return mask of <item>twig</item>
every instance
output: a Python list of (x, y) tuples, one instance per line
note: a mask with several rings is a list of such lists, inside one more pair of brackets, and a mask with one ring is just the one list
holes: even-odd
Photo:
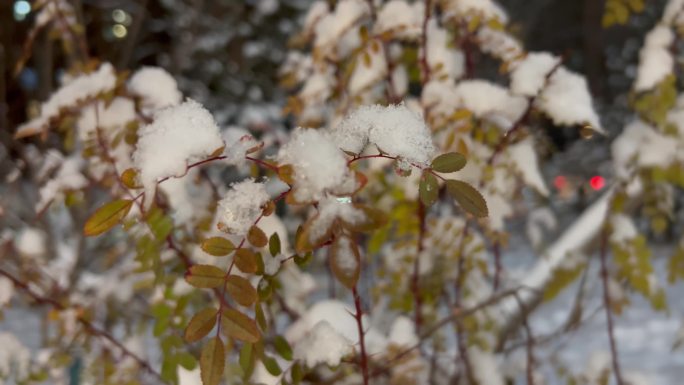
[(612, 315), (611, 298), (610, 299), (607, 263), (607, 253), (608, 231), (605, 226), (601, 238), (600, 255), (601, 269), (600, 273), (603, 287), (603, 297), (605, 312), (606, 312), (607, 328), (612, 358), (615, 379), (617, 385), (624, 385), (620, 367), (619, 360), (614, 332), (614, 327)]
[(368, 359), (365, 346), (365, 337), (362, 322), (362, 317), (363, 313), (362, 311), (360, 297), (357, 290), (355, 285), (352, 291), (354, 299), (355, 308), (356, 312), (355, 312), (354, 316), (356, 320), (359, 338), (359, 342), (361, 354), (360, 359), (360, 363), (363, 379), (363, 385), (369, 385)]
[[(470, 308), (464, 309), (455, 308), (451, 314), (443, 318), (419, 334), (419, 341), (425, 340), (446, 325), (472, 315), (485, 308), (497, 303), (502, 299), (506, 297), (511, 296), (518, 292), (519, 288), (502, 291), (477, 304)], [(397, 362), (421, 346), (421, 342), (417, 343), (401, 351), (387, 360), (385, 366), (377, 369), (371, 373), (371, 378), (387, 372), (392, 364)]]
[[(77, 321), (81, 323), (88, 333), (99, 338), (105, 339), (115, 346), (120, 349), (123, 355), (131, 358), (135, 361), (146, 371), (154, 376), (163, 383), (168, 383), (149, 363), (127, 348), (106, 331), (97, 327), (80, 315), (77, 315)], [(18, 288), (23, 292), (31, 297), (38, 303), (50, 306), (60, 311), (68, 310), (69, 308), (56, 300), (39, 294), (32, 290), (27, 283), (22, 281), (3, 269), (0, 269), (0, 274), (13, 282), (14, 286)]]
[[(465, 257), (464, 253), (470, 222), (466, 222), (462, 233), (457, 270), (457, 276), (455, 286), (455, 299), (454, 304), (456, 308), (460, 308), (461, 304), (465, 274)], [(477, 382), (474, 377), (471, 362), (470, 362), (465, 339), (464, 330), (462, 319), (458, 318), (455, 322), (456, 324), (457, 342), (457, 346), (459, 353), (458, 358), (462, 361), (469, 384), (476, 384)]]
[(422, 83), (425, 84), (430, 80), (430, 70), (428, 62), (427, 49), (427, 34), (428, 24), (431, 17), (432, 5), (432, 0), (425, 0), (425, 12), (422, 25), (421, 46), (422, 48), (420, 56), (420, 62), (422, 79)]

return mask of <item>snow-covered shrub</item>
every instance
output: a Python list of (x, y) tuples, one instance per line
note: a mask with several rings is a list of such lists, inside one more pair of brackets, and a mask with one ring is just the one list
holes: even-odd
[[(637, 116), (611, 145), (616, 181), (547, 248), (543, 239), (559, 223), (544, 202), (555, 197), (539, 164), (541, 118), (588, 133), (606, 134), (583, 76), (569, 69), (555, 52), (529, 52), (507, 28), (510, 16), (494, 0), (390, 1), (338, 0), (313, 2), (280, 74), (292, 94), (284, 109), (299, 125), (294, 130), (251, 133), (239, 127), (222, 128), (200, 103), (183, 97), (173, 77), (161, 68), (145, 67), (127, 74), (107, 62), (83, 61), (62, 77), (62, 85), (16, 133), (16, 139), (58, 138), (60, 146), (34, 159), (35, 177), (42, 184), (34, 212), (51, 220), (50, 236), (31, 228), (1, 234), (16, 256), (0, 267), (0, 306), (7, 306), (20, 293), (49, 308), (50, 333), (42, 350), (32, 358), (14, 336), (1, 334), (14, 357), (0, 348), (0, 378), (60, 382), (73, 345), (80, 346), (84, 383), (219, 383), (462, 384), (506, 384), (526, 375), (528, 383), (543, 382), (551, 365), (566, 381), (603, 381), (612, 369), (618, 383), (623, 383), (615, 351), (598, 375), (573, 373), (533, 350), (542, 343), (529, 326), (541, 301), (551, 301), (574, 281), (584, 293), (587, 280), (600, 283), (611, 345), (616, 345), (611, 321), (629, 301), (625, 288), (645, 296), (657, 311), (667, 307), (663, 284), (654, 272), (648, 245), (633, 218), (637, 207), (658, 233), (671, 223), (674, 189), (683, 187), (684, 133), (672, 45), (681, 32), (681, 1), (671, 0), (661, 22), (646, 37), (632, 97)], [(529, 239), (540, 255), (523, 275), (506, 270), (503, 263), (512, 238), (511, 222), (526, 216)], [(57, 7), (51, 22), (69, 29), (74, 22), (68, 2), (52, 1), (41, 12)], [(581, 293), (558, 337), (582, 325), (585, 300)], [(598, 238), (602, 277), (585, 279), (592, 263), (583, 253)], [(671, 282), (684, 277), (684, 244), (680, 244), (668, 268)], [(479, 66), (483, 55), (499, 66), (496, 74)]]

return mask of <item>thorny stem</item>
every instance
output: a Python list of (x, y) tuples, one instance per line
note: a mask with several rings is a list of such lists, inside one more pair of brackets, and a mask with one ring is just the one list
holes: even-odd
[(420, 347), (423, 341), (430, 337), (436, 332), (446, 325), (472, 315), (481, 310), (497, 303), (502, 299), (517, 293), (518, 288), (500, 292), (477, 304), (472, 307), (466, 309), (454, 308), (451, 314), (443, 318), (419, 334), (419, 342), (401, 351), (386, 361), (386, 365), (377, 369), (370, 374), (372, 378), (387, 372), (394, 363), (398, 362), (412, 352)]
[(527, 358), (526, 370), (527, 384), (530, 385), (534, 385), (534, 368), (535, 364), (534, 353), (534, 347), (535, 341), (534, 336), (531, 330), (527, 317), (524, 317), (522, 324), (525, 330), (527, 338), (526, 346)]
[(420, 61), (422, 80), (423, 84), (426, 84), (430, 79), (430, 70), (428, 62), (427, 49), (427, 34), (428, 24), (431, 17), (432, 5), (432, 0), (425, 0), (425, 12), (422, 25), (421, 46), (422, 48), (420, 56)]
[(362, 322), (362, 316), (363, 314), (361, 306), (361, 301), (356, 286), (352, 290), (356, 312), (354, 315), (356, 320), (359, 338), (360, 352), (360, 363), (363, 379), (363, 385), (369, 385), (368, 359), (365, 346), (365, 337)]
[[(77, 315), (77, 321), (82, 324), (87, 333), (99, 338), (104, 339), (115, 346), (120, 349), (123, 355), (131, 358), (135, 361), (146, 371), (154, 376), (163, 383), (167, 383), (159, 373), (146, 361), (127, 348), (106, 331), (95, 326), (81, 315)], [(62, 311), (68, 310), (69, 308), (56, 300), (39, 294), (32, 290), (27, 283), (22, 281), (3, 269), (0, 269), (0, 274), (10, 280), (18, 288), (23, 292), (32, 298), (38, 303), (48, 305), (57, 310)]]
[[(465, 246), (468, 235), (470, 222), (466, 222), (462, 233), (457, 271), (457, 275), (455, 287), (455, 307), (459, 308), (462, 306), (463, 288), (465, 277)], [(461, 319), (457, 319), (455, 323), (456, 324), (457, 342), (457, 346), (459, 353), (459, 359), (462, 361), (466, 376), (469, 384), (475, 384), (477, 383), (474, 378), (473, 372), (467, 349), (465, 337), (464, 326)]]
[(609, 291), (609, 278), (607, 264), (607, 253), (608, 231), (605, 226), (601, 236), (600, 255), (601, 270), (600, 273), (602, 282), (604, 307), (606, 313), (607, 329), (611, 351), (614, 374), (617, 385), (624, 385), (620, 367), (616, 341), (614, 333), (614, 327), (612, 315), (612, 303)]

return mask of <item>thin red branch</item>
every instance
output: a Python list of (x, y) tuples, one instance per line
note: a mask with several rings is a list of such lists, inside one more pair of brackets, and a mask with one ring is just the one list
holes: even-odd
[(612, 362), (616, 384), (617, 385), (624, 385), (620, 367), (616, 341), (614, 333), (614, 326), (612, 314), (612, 302), (609, 291), (609, 277), (607, 264), (608, 232), (607, 228), (604, 228), (601, 238), (600, 255), (601, 270), (600, 271), (603, 289), (603, 298), (607, 324), (607, 330), (612, 358)]
[(363, 311), (362, 310), (360, 298), (356, 286), (355, 286), (352, 291), (354, 299), (355, 309), (356, 311), (354, 315), (356, 320), (359, 338), (360, 352), (360, 365), (362, 373), (364, 385), (369, 385), (369, 379), (370, 379), (368, 367), (368, 357), (366, 352), (365, 341), (365, 334), (363, 329), (362, 320)]

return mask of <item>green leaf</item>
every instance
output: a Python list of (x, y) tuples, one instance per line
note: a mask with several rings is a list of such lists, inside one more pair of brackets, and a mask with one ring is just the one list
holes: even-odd
[(221, 237), (211, 237), (203, 241), (201, 245), (202, 250), (211, 255), (219, 257), (226, 256), (235, 250), (234, 244), (229, 240), (225, 238)]
[(229, 275), (226, 280), (226, 289), (237, 303), (243, 306), (250, 306), (257, 300), (257, 292), (256, 290), (247, 279), (236, 275)]
[(206, 336), (213, 328), (216, 323), (216, 317), (218, 310), (212, 307), (213, 308), (207, 308), (194, 315), (188, 324), (185, 330), (184, 337), (187, 342), (191, 343), (199, 340)]
[(426, 207), (430, 207), (437, 199), (439, 194), (439, 187), (437, 179), (432, 173), (428, 172), (424, 172), (423, 177), (420, 181), (419, 188), (419, 196), (421, 201)]
[(293, 352), (289, 344), (285, 338), (279, 335), (277, 335), (274, 340), (274, 346), (277, 353), (285, 360), (290, 361), (293, 359)]
[(244, 314), (234, 309), (225, 309), (221, 320), (223, 332), (230, 337), (239, 340), (250, 343), (257, 343), (261, 338), (261, 334), (254, 320), (251, 319)]
[(239, 270), (245, 273), (250, 274), (254, 274), (257, 270), (257, 256), (251, 249), (242, 248), (237, 250), (234, 256), (234, 260), (235, 264)]
[(274, 257), (280, 253), (281, 251), (281, 244), (280, 239), (278, 233), (274, 232), (271, 236), (269, 240), (269, 250), (270, 254)]
[(282, 372), (282, 371), (276, 360), (272, 357), (264, 355), (262, 359), (264, 366), (269, 373), (274, 376), (279, 376)]
[(265, 314), (262, 307), (260, 303), (255, 304), (255, 315), (256, 321), (259, 326), (262, 330), (267, 331), (268, 327), (268, 324), (266, 320)]
[(431, 164), (431, 168), (437, 172), (446, 173), (455, 172), (460, 170), (466, 165), (467, 161), (465, 157), (461, 154), (456, 152), (451, 152), (440, 155), (433, 160)]
[(479, 218), (488, 217), (488, 210), (486, 202), (480, 193), (474, 188), (466, 182), (455, 180), (447, 180), (446, 183), (447, 191), (458, 203), (465, 211)]
[(190, 267), (186, 273), (185, 280), (191, 285), (198, 288), (214, 288), (219, 287), (224, 284), (225, 273), (220, 269), (218, 267), (210, 265), (201, 265), (197, 264)]
[(86, 222), (83, 230), (84, 236), (95, 236), (103, 233), (109, 230), (123, 220), (130, 210), (133, 204), (133, 200), (121, 199), (106, 204), (94, 212)]
[(239, 353), (239, 357), (238, 361), (240, 366), (243, 371), (245, 378), (249, 377), (252, 371), (253, 367), (254, 360), (253, 349), (253, 345), (246, 342), (242, 347)]
[(291, 370), (291, 377), (293, 381), (294, 384), (298, 385), (302, 380), (304, 376), (304, 372), (301, 366), (298, 362), (296, 362), (292, 365)]
[(247, 239), (249, 243), (256, 247), (260, 248), (266, 246), (268, 242), (268, 239), (264, 232), (259, 227), (255, 226), (251, 226), (249, 230), (247, 235)]
[(215, 385), (219, 384), (225, 368), (225, 350), (222, 339), (218, 336), (211, 339), (202, 349), (200, 360), (200, 372), (203, 385)]

